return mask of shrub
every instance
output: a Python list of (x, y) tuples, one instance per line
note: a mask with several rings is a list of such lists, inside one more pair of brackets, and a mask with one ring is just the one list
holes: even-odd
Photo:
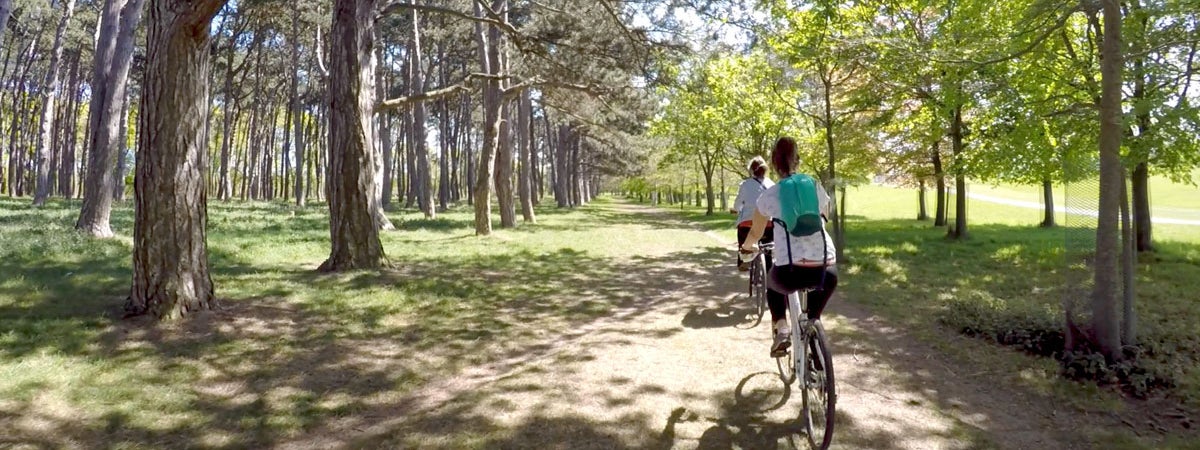
[(1164, 352), (1162, 338), (1151, 335), (1143, 336), (1143, 346), (1126, 346), (1123, 360), (1110, 362), (1104, 356), (1085, 345), (1082, 349), (1064, 353), (1065, 339), (1060, 311), (1019, 301), (1005, 301), (984, 293), (973, 292), (950, 299), (937, 318), (940, 322), (966, 335), (985, 339), (1001, 345), (1013, 347), (1030, 354), (1058, 359), (1062, 365), (1064, 376), (1070, 379), (1118, 386), (1125, 392), (1136, 397), (1143, 398), (1158, 390), (1172, 388), (1175, 384), (1169, 371), (1156, 367), (1148, 356)]

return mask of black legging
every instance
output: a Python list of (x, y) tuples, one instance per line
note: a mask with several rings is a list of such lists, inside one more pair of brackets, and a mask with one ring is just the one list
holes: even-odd
[[(773, 323), (786, 317), (787, 305), (787, 295), (800, 289), (812, 287), (817, 289), (808, 294), (808, 303), (807, 308), (809, 319), (818, 319), (836, 287), (838, 278), (836, 266), (820, 267), (807, 267), (791, 265), (773, 267), (768, 276), (768, 286), (767, 299)], [(822, 286), (822, 272), (824, 272), (824, 285)]]

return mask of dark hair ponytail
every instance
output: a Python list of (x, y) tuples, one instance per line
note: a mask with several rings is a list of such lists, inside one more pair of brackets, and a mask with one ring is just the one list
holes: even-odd
[(798, 159), (795, 139), (785, 136), (778, 139), (771, 154), (771, 161), (772, 167), (781, 179), (793, 173), (798, 163)]
[(761, 156), (756, 156), (748, 163), (748, 169), (752, 177), (760, 180), (766, 175), (767, 165)]

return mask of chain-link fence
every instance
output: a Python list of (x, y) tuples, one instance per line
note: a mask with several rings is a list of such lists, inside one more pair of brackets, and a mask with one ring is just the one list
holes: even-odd
[(1094, 270), (1097, 220), (1099, 207), (1099, 181), (1098, 170), (1094, 170), (1089, 173), (1076, 173), (1069, 177), (1065, 186), (1063, 203), (1065, 212), (1062, 229), (1064, 240), (1063, 283), (1063, 307), (1077, 324), (1086, 324), (1090, 319), (1090, 302), (1094, 280)]

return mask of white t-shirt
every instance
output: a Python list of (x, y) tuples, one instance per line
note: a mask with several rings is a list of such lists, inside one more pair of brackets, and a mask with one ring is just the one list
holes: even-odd
[(753, 214), (757, 200), (764, 191), (774, 185), (774, 182), (764, 177), (761, 183), (757, 180), (753, 178), (748, 178), (742, 181), (739, 187), (737, 195), (733, 203), (732, 208), (739, 211), (738, 217), (736, 223), (741, 223), (753, 219)]
[[(827, 264), (832, 265), (836, 263), (836, 251), (832, 238), (826, 230), (822, 222), (822, 232), (800, 237), (790, 235), (784, 227), (774, 225), (774, 265), (787, 265), (791, 264), (800, 266), (817, 267)], [(774, 185), (759, 196), (757, 202), (758, 211), (767, 217), (778, 218), (781, 214), (778, 185)], [(817, 184), (817, 195), (821, 210), (828, 218), (830, 209), (830, 198), (821, 185)], [(790, 239), (790, 245), (795, 256), (788, 254), (788, 243), (785, 239)], [(824, 261), (822, 261), (822, 253), (824, 249)]]

